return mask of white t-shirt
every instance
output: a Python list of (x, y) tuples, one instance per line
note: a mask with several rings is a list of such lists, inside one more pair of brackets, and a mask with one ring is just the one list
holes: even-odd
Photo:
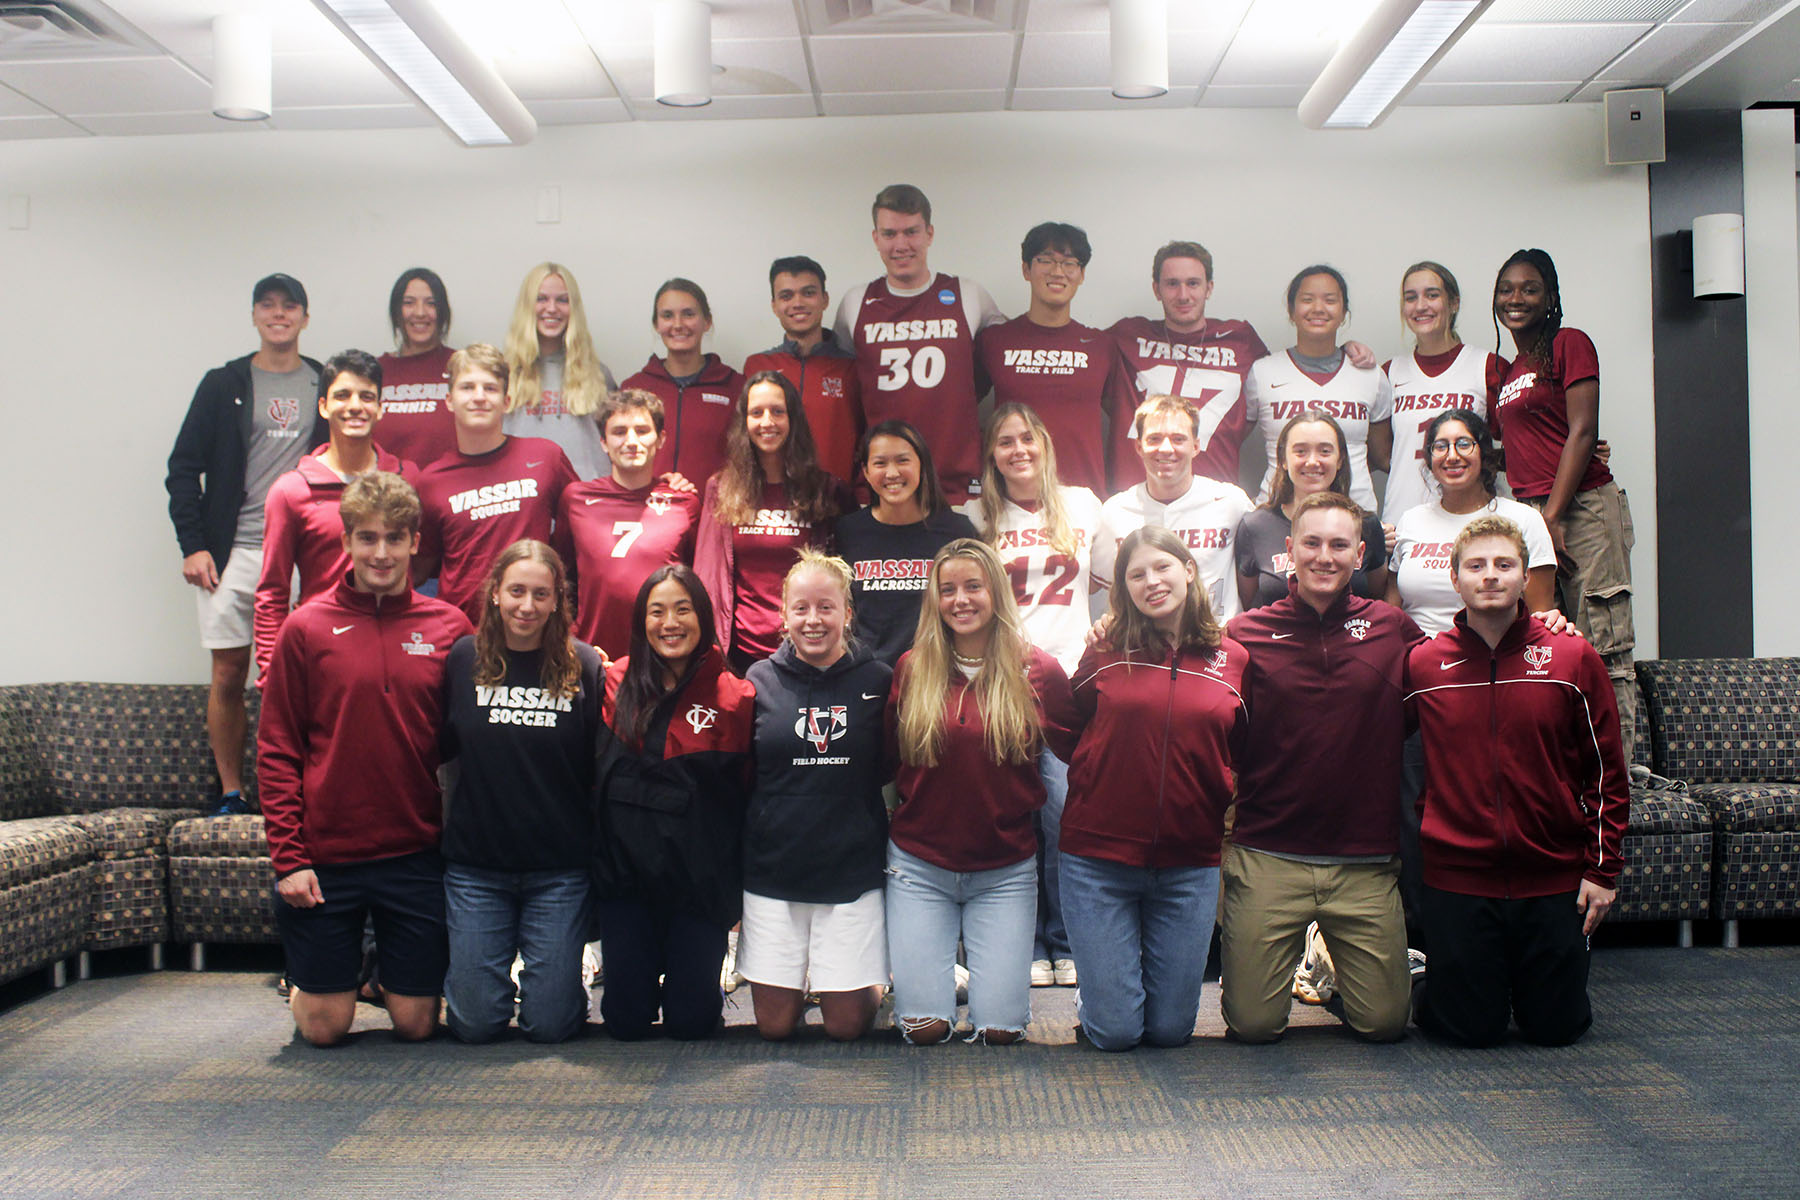
[(1395, 548), (1390, 560), (1400, 594), (1403, 611), (1428, 635), (1448, 630), (1464, 604), (1456, 591), (1450, 569), (1450, 556), (1456, 537), (1465, 525), (1481, 516), (1495, 515), (1507, 518), (1519, 526), (1525, 536), (1528, 569), (1557, 563), (1547, 526), (1536, 509), (1512, 499), (1498, 497), (1485, 506), (1467, 514), (1448, 514), (1437, 499), (1404, 512), (1397, 523)]
[(1048, 541), (1041, 506), (1031, 511), (1009, 500), (1002, 505), (998, 531), (982, 528), (979, 499), (968, 500), (960, 509), (976, 526), (979, 535), (997, 543), (997, 552), (1008, 573), (1029, 640), (1057, 659), (1066, 673), (1073, 673), (1081, 658), (1090, 624), (1088, 598), (1091, 585), (1090, 557), (1101, 520), (1101, 502), (1088, 488), (1063, 484), (1059, 495), (1078, 543), (1073, 558), (1057, 552)]
[(1197, 475), (1187, 493), (1166, 505), (1151, 497), (1144, 483), (1108, 498), (1102, 506), (1099, 531), (1094, 540), (1091, 571), (1095, 581), (1110, 588), (1119, 545), (1129, 533), (1151, 524), (1172, 530), (1189, 549), (1198, 567), (1200, 581), (1207, 590), (1214, 617), (1222, 623), (1241, 610), (1236, 584), (1233, 543), (1239, 523), (1253, 504), (1239, 487)]
[(1322, 382), (1302, 369), (1285, 350), (1258, 360), (1250, 369), (1244, 388), (1247, 417), (1264, 435), (1267, 466), (1257, 502), (1267, 500), (1275, 465), (1276, 444), (1281, 429), (1290, 419), (1313, 407), (1336, 419), (1344, 432), (1351, 468), (1351, 498), (1369, 513), (1377, 509), (1367, 458), (1368, 424), (1391, 418), (1393, 390), (1386, 374), (1377, 368), (1358, 369), (1346, 357), (1332, 377)]
[(1495, 354), (1466, 345), (1459, 346), (1452, 361), (1432, 374), (1418, 360), (1417, 351), (1383, 365), (1392, 387), (1392, 463), (1383, 500), (1382, 517), (1391, 523), (1415, 506), (1436, 500), (1440, 489), (1430, 474), (1429, 454), (1425, 444), (1426, 429), (1437, 416), (1453, 409), (1467, 409), (1485, 418), (1487, 414), (1487, 387), (1491, 365), (1498, 364)]

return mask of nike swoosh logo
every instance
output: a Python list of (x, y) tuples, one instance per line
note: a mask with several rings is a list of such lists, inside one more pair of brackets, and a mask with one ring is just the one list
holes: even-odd
[(333, 627), (332, 631), (334, 635), (340, 635), (344, 632), (354, 627), (352, 624), (339, 627)]
[(527, 469), (533, 469), (542, 465), (545, 460), (538, 460), (536, 461), (528, 461), (524, 464)]
[(584, 498), (584, 506), (591, 506), (596, 503), (601, 502), (602, 498)]
[(1439, 664), (1440, 671), (1446, 671), (1462, 664), (1465, 660), (1460, 659), (1452, 662)]
[(1283, 387), (1287, 385), (1287, 381), (1271, 381), (1268, 386), (1272, 389)]
[(1270, 640), (1284, 640), (1296, 636), (1291, 633), (1287, 633), (1283, 634), (1270, 634)]
[(864, 300), (863, 305), (865, 306), (879, 302), (881, 298), (879, 297), (869, 297)]
[(867, 694), (865, 693), (860, 695), (863, 700), (879, 699), (881, 698), (880, 694)]

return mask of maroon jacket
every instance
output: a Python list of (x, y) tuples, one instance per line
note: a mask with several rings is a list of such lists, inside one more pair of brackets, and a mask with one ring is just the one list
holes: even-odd
[[(961, 673), (953, 673), (946, 702), (946, 722), (937, 766), (912, 766), (898, 760), (898, 714), (912, 650), (897, 664), (887, 710), (889, 755), (899, 765), (895, 780), (901, 801), (890, 820), (889, 838), (905, 852), (952, 872), (972, 872), (1009, 866), (1034, 856), (1038, 845), (1031, 816), (1044, 805), (1046, 795), (1036, 757), (1024, 764), (996, 765), (987, 752), (983, 716)], [(1074, 750), (1075, 710), (1067, 678), (1053, 656), (1033, 646), (1028, 653), (1028, 676), (1036, 694), (1045, 738), (1053, 752), (1066, 760)]]
[(1527, 898), (1575, 891), (1584, 878), (1609, 889), (1616, 886), (1629, 807), (1628, 772), (1621, 744), (1615, 694), (1601, 658), (1585, 640), (1573, 634), (1553, 635), (1521, 605), (1518, 618), (1493, 650), (1459, 612), (1452, 629), (1413, 649), (1408, 658), (1408, 712), (1417, 718), (1426, 759), (1421, 836), (1424, 882), (1440, 890), (1492, 898)]
[(1239, 795), (1232, 841), (1249, 849), (1299, 855), (1360, 857), (1396, 854), (1399, 849), (1398, 804), (1405, 723), (1402, 705), (1406, 652), (1425, 638), (1414, 622), (1393, 605), (1344, 593), (1321, 616), (1299, 598), (1292, 580), (1286, 598), (1231, 619), (1227, 632), (1248, 651), (1249, 734), (1239, 766)]
[(832, 330), (825, 329), (823, 339), (811, 354), (801, 355), (791, 338), (771, 349), (751, 356), (744, 363), (743, 374), (746, 380), (763, 370), (775, 370), (787, 377), (800, 392), (807, 420), (817, 448), (819, 465), (839, 479), (853, 479), (855, 452), (864, 427), (855, 353), (838, 343)]
[(273, 865), (278, 877), (315, 866), (375, 861), (437, 848), (441, 837), (442, 803), (437, 777), (445, 657), (456, 639), (474, 632), (467, 618), (453, 605), (409, 591), (391, 598), (355, 591), (346, 577), (331, 591), (300, 607), (284, 623), (276, 640), (264, 692), (258, 736), (260, 799)]
[(640, 388), (659, 396), (665, 407), (665, 443), (654, 460), (653, 473), (659, 477), (674, 470), (698, 485), (721, 468), (725, 460), (725, 439), (745, 377), (723, 363), (716, 354), (706, 354), (697, 380), (683, 387), (670, 376), (661, 358), (652, 355), (641, 371), (623, 381), (621, 388)]
[(1130, 662), (1118, 651), (1089, 648), (1076, 671), (1072, 696), (1083, 727), (1071, 764), (1068, 799), (1061, 825), (1061, 848), (1066, 852), (1143, 868), (1219, 866), (1224, 813), (1234, 793), (1233, 761), (1245, 733), (1247, 714), (1243, 691), (1248, 655), (1240, 644), (1226, 638), (1212, 654), (1186, 653)]

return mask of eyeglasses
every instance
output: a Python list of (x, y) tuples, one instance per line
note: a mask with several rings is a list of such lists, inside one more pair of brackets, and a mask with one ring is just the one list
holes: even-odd
[(1429, 445), (1429, 452), (1434, 455), (1443, 455), (1448, 453), (1452, 447), (1460, 454), (1467, 454), (1476, 449), (1477, 445), (1473, 438), (1466, 436), (1459, 436), (1452, 441), (1443, 439), (1432, 441)]
[(1082, 263), (1078, 259), (1068, 258), (1062, 258), (1049, 255), (1037, 255), (1031, 261), (1033, 266), (1046, 271), (1059, 271), (1065, 274), (1073, 274), (1083, 269)]

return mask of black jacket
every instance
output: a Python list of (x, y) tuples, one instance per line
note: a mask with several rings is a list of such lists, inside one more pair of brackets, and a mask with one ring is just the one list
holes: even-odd
[(726, 670), (722, 654), (711, 648), (684, 684), (657, 704), (642, 747), (631, 747), (616, 731), (616, 695), (629, 660), (614, 660), (607, 669), (603, 719), (616, 736), (602, 736), (596, 784), (598, 814), (593, 879), (597, 899), (637, 899), (660, 911), (687, 913), (726, 929), (740, 919), (742, 906), (742, 837), (754, 703), (751, 685)]
[[(244, 502), (246, 461), (253, 424), (251, 354), (208, 371), (197, 387), (168, 460), (165, 487), (169, 494), (169, 510), (183, 558), (202, 550), (210, 551), (217, 569), (223, 571), (234, 541), (238, 518)], [(329, 429), (320, 416), (302, 450), (309, 451), (329, 439)], [(302, 356), (302, 361), (318, 373), (323, 371), (319, 361)]]
[(751, 893), (776, 899), (810, 903), (846, 903), (883, 884), (888, 820), (881, 792), (884, 782), (884, 717), (893, 669), (865, 651), (846, 655), (823, 670), (807, 665), (786, 641), (770, 659), (752, 665), (747, 675), (756, 688), (755, 721), (756, 774), (745, 827), (744, 886)]

